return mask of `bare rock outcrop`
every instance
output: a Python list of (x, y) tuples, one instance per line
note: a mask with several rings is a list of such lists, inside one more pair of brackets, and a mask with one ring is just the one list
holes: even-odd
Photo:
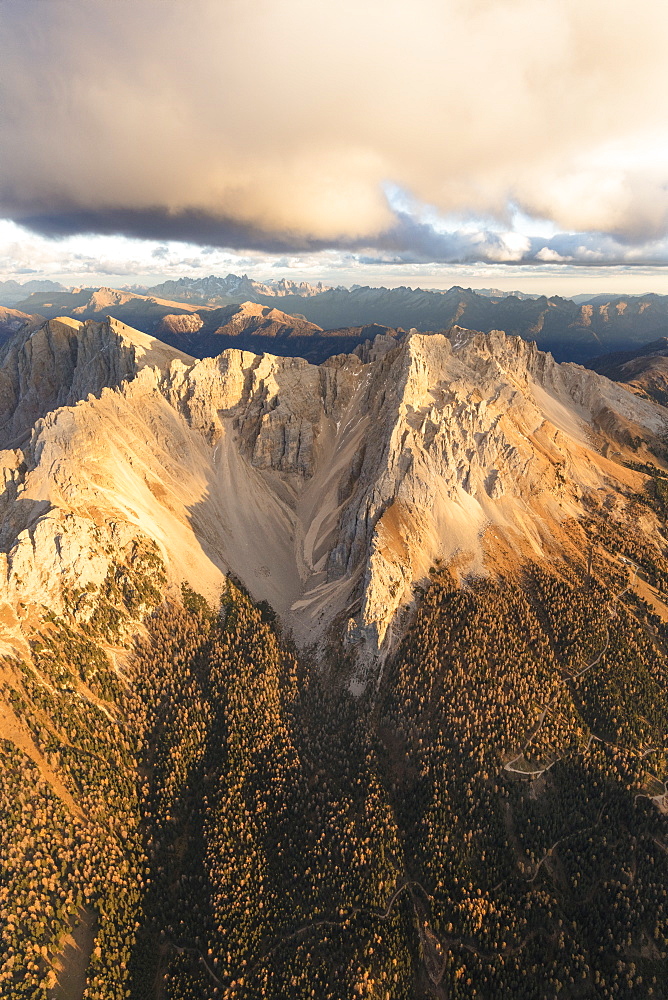
[(112, 319), (99, 323), (90, 320), (83, 322), (66, 317), (46, 321), (37, 327), (25, 326), (0, 350), (0, 448), (20, 439), (31, 430), (37, 420), (58, 407), (72, 405), (90, 395), (98, 396), (104, 387), (115, 387), (134, 377), (137, 371), (149, 363), (161, 369), (179, 357), (192, 361), (177, 351)]
[(624, 498), (642, 479), (615, 459), (648, 455), (668, 431), (668, 414), (660, 407), (577, 365), (559, 365), (529, 343), (496, 331), (486, 335), (455, 328), (446, 335), (408, 335), (399, 342), (383, 342), (364, 359), (344, 354), (315, 367), (303, 360), (231, 350), (198, 362), (114, 321), (81, 323), (50, 321), (30, 336), (18, 337), (3, 353), (0, 427), (7, 450), (1, 453), (0, 599), (15, 609), (27, 603), (57, 606), (64, 585), (76, 578), (97, 587), (124, 546), (137, 535), (152, 540), (163, 557), (172, 583), (187, 579), (194, 588), (214, 596), (230, 571), (259, 599), (269, 601), (301, 646), (343, 641), (357, 658), (359, 686), (398, 639), (417, 586), (425, 581), (434, 560), (447, 560), (462, 576), (493, 572), (500, 552), (510, 559), (547, 558), (569, 546), (563, 525), (576, 522), (604, 498)]

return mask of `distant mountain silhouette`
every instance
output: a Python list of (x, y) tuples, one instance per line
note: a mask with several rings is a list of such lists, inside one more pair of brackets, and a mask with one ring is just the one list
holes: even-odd
[[(261, 352), (267, 337), (271, 337), (273, 353), (297, 355), (316, 361), (352, 349), (360, 340), (358, 331), (373, 325), (392, 330), (443, 331), (457, 325), (486, 332), (498, 329), (536, 343), (541, 350), (551, 351), (556, 360), (584, 363), (611, 350), (630, 351), (668, 333), (668, 297), (654, 294), (608, 298), (596, 296), (589, 302), (578, 302), (557, 296), (532, 298), (506, 294), (495, 295), (455, 286), (446, 291), (359, 286), (318, 290), (318, 286), (280, 282), (270, 287), (243, 276), (228, 275), (224, 278), (182, 279), (157, 286), (148, 294), (107, 288), (36, 292), (16, 305), (18, 309), (52, 318), (60, 314), (101, 320), (108, 315), (202, 357), (231, 345)], [(223, 331), (230, 316), (222, 311), (245, 302), (273, 309), (280, 303), (280, 312), (293, 318), (278, 324), (290, 330), (280, 332), (269, 322)], [(165, 321), (165, 316), (196, 316), (200, 318)], [(234, 337), (233, 345), (219, 338)], [(208, 295), (208, 305), (200, 302)], [(155, 293), (162, 290), (166, 298)]]
[(14, 280), (0, 281), (0, 305), (12, 307), (29, 295), (36, 292), (63, 291), (68, 291), (62, 284), (45, 279), (32, 279), (26, 282), (20, 283)]
[(320, 282), (314, 284), (283, 279), (266, 282), (258, 282), (245, 275), (239, 276), (231, 273), (223, 277), (212, 275), (202, 278), (184, 278), (169, 280), (146, 289), (139, 289), (144, 294), (153, 295), (178, 301), (186, 301), (204, 305), (223, 305), (229, 302), (249, 301), (258, 302), (261, 296), (282, 297), (288, 295), (303, 297), (319, 294), (330, 287)]

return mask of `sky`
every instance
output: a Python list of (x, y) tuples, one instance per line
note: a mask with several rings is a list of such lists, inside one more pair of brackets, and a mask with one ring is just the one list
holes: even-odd
[(325, 283), (489, 287), (564, 294), (583, 292), (668, 292), (668, 4), (660, 0), (287, 0), (0, 0), (0, 108), (0, 279), (46, 277), (68, 284), (147, 285), (165, 278), (244, 272), (259, 279), (287, 277)]

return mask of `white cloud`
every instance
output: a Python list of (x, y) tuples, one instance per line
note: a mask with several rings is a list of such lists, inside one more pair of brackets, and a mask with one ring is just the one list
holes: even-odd
[(542, 262), (551, 263), (560, 263), (569, 262), (575, 259), (571, 256), (565, 256), (560, 254), (556, 251), (544, 246), (535, 254), (535, 259)]
[[(543, 220), (541, 232), (523, 232), (531, 238), (562, 232), (602, 232), (638, 244), (661, 238), (668, 230), (668, 152), (666, 148), (668, 73), (668, 5), (659, 0), (376, 0), (307, 3), (303, 0), (191, 0), (187, 3), (158, 0), (53, 0), (39, 4), (5, 0), (0, 34), (3, 56), (2, 106), (7, 109), (0, 169), (0, 210), (47, 232), (111, 232), (293, 254), (331, 246), (354, 249), (374, 245), (380, 236), (396, 227), (401, 204), (385, 196), (395, 186), (415, 205), (430, 206), (437, 218), (483, 219), (489, 259), (520, 260), (528, 252), (508, 238), (514, 213)], [(474, 243), (481, 222), (459, 224)]]

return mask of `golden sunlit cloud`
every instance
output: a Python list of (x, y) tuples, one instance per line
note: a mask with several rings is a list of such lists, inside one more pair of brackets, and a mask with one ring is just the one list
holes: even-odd
[[(0, 213), (46, 234), (104, 232), (273, 252), (315, 251), (327, 247), (465, 260), (476, 258), (475, 241), (455, 237), (444, 248), (429, 244), (423, 223), (398, 213), (387, 193), (389, 184), (441, 216), (469, 214), (507, 232), (512, 207), (550, 221), (565, 233), (606, 234), (622, 246), (662, 239), (668, 231), (667, 61), (668, 6), (657, 0), (484, 0), (377, 0), (306, 3), (302, 0), (188, 0), (155, 0), (19, 1), (2, 4), (3, 107), (8, 109), (0, 168)], [(607, 259), (609, 243), (579, 237), (571, 247), (523, 241), (509, 232), (498, 240), (479, 237), (481, 260), (578, 260), (578, 247)]]

